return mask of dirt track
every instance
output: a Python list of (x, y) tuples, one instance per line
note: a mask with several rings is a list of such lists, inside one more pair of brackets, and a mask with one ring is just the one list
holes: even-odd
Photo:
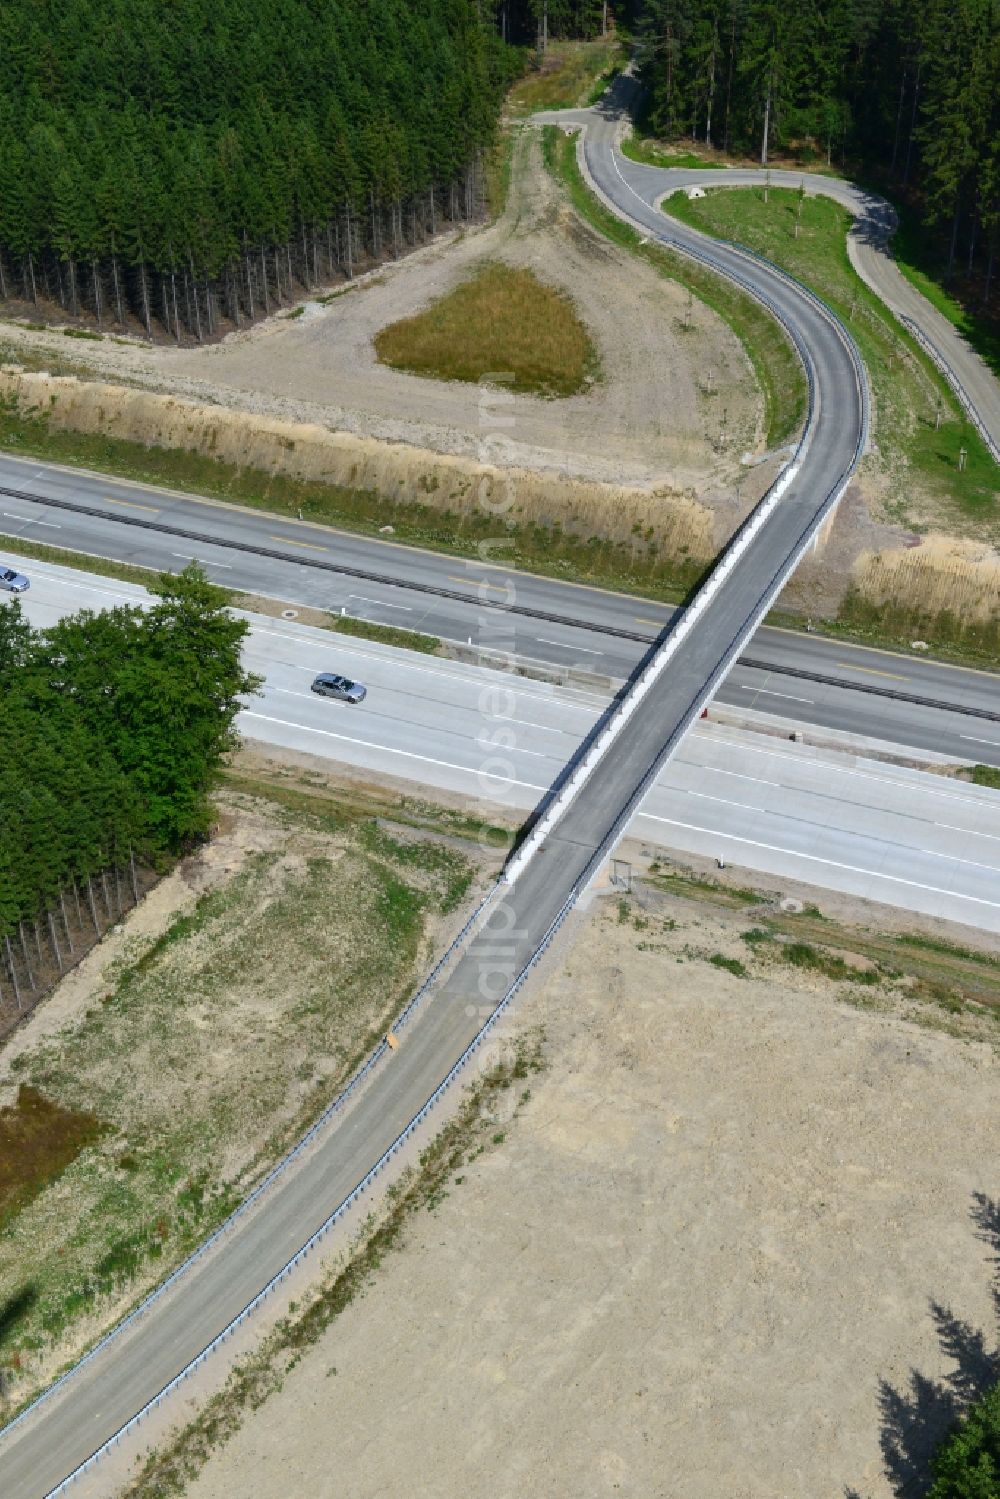
[[(289, 1493), (376, 1499), (631, 1495), (642, 1499), (841, 1499), (848, 1487), (868, 1499), (891, 1495), (880, 1449), (880, 1380), (906, 1397), (912, 1370), (936, 1380), (954, 1368), (931, 1316), (931, 1299), (993, 1337), (990, 1252), (970, 1218), (977, 1191), (996, 1197), (1000, 1124), (995, 1051), (846, 1003), (851, 987), (790, 970), (787, 983), (734, 977), (705, 961), (712, 954), (748, 956), (739, 934), (753, 915), (654, 906), (622, 923), (607, 900), (523, 1016), (546, 1024), (551, 1064), (502, 1148), (470, 1166), (439, 1209), (416, 1222), (408, 1247), (385, 1263), (365, 1296), (346, 1311), (187, 1491), (191, 1499), (284, 1499)], [(904, 1464), (920, 1450), (903, 1400)]]
[[(757, 445), (761, 402), (740, 342), (714, 314), (696, 304), (687, 331), (688, 297), (681, 289), (597, 235), (572, 212), (542, 165), (537, 131), (523, 130), (519, 135), (508, 210), (495, 225), (436, 242), (362, 280), (324, 306), (312, 301), (299, 318), (278, 314), (252, 331), (238, 333), (211, 347), (178, 349), (76, 341), (71, 349), (60, 335), (4, 326), (2, 339), (16, 348), (51, 351), (104, 375), (195, 399), (426, 448), (610, 482), (694, 487), (710, 501), (716, 492), (731, 497), (740, 453)], [(489, 256), (528, 266), (571, 293), (599, 349), (604, 381), (588, 394), (557, 402), (519, 396), (503, 406), (503, 424), (496, 420), (496, 404), (484, 415), (479, 388), (400, 374), (377, 364), (370, 340), (379, 327), (428, 305)], [(713, 446), (724, 405), (728, 438), (724, 452)], [(715, 394), (703, 394), (709, 372)]]

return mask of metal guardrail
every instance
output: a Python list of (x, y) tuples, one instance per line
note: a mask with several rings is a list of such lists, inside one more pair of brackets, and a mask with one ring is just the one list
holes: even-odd
[[(162, 1282), (64, 1374), (45, 1390), (0, 1431), (4, 1439), (58, 1393), (103, 1350), (133, 1326), (215, 1246), (224, 1238), (316, 1139), (357, 1092), (390, 1048), (383, 1039), (314, 1123), (223, 1222)], [(471, 914), (392, 1025), (393, 1033), (403, 1029), (477, 926), (483, 923), (505, 882), (498, 880)]]
[[(408, 580), (389, 574), (267, 547), (233, 538), (222, 538), (187, 528), (130, 516), (112, 515), (97, 507), (59, 497), (50, 497), (0, 485), (0, 496), (70, 512), (166, 535), (175, 538), (221, 548), (337, 575), (442, 598), (452, 599), (468, 605), (475, 596), (441, 585), (415, 580)], [(504, 613), (537, 619), (547, 623), (577, 627), (624, 639), (642, 639), (633, 632), (609, 625), (600, 625), (524, 605), (503, 604)], [(275, 524), (285, 518), (274, 515)]]
[[(288, 1276), (357, 1201), (428, 1116), (499, 1021), (615, 843), (676, 744), (757, 627), (766, 610), (807, 547), (816, 528), (841, 495), (867, 440), (868, 392), (864, 369), (852, 340), (828, 309), (824, 309), (857, 359), (862, 410), (862, 430), (852, 462), (801, 535), (793, 553), (775, 573), (766, 594), (721, 657), (711, 679), (700, 692), (618, 816), (530, 958), (476, 1036), (426, 1102), (350, 1194), (337, 1206), (308, 1240), (228, 1325), (136, 1414), (45, 1496), (49, 1499), (64, 1493), (210, 1357)], [(486, 916), (500, 889), (512, 886), (555, 821), (566, 810), (701, 615), (764, 526), (797, 473), (800, 456), (815, 421), (814, 377), (811, 359), (795, 332), (766, 296), (744, 282), (749, 291), (778, 317), (798, 348), (806, 371), (809, 397), (806, 424), (795, 455), (735, 535), (708, 580), (634, 686), (554, 805), (474, 912), (396, 1021), (394, 1029), (404, 1026), (456, 953)], [(113, 1341), (131, 1327), (225, 1235), (291, 1165), (362, 1084), (388, 1049), (383, 1040), (317, 1122), (223, 1224), (148, 1297), (5, 1429), (4, 1436), (29, 1418)], [(740, 283), (743, 279), (679, 243), (676, 248)]]
[(903, 314), (896, 314), (897, 318), (914, 338), (939, 370), (951, 387), (983, 441), (995, 463), (1000, 464), (1000, 447), (991, 436), (979, 411), (958, 375), (934, 343), (912, 319)]
[(106, 1455), (113, 1450), (154, 1410), (206, 1362), (253, 1314), (266, 1299), (294, 1272), (340, 1220), (358, 1201), (420, 1127), (460, 1075), (507, 1010), (575, 903), (577, 892), (575, 888), (542, 938), (531, 958), (515, 979), (488, 1019), (425, 1103), (347, 1197), (342, 1200), (304, 1244), (208, 1345), (118, 1430), (54, 1488), (47, 1492), (43, 1499), (53, 1499), (67, 1492)]

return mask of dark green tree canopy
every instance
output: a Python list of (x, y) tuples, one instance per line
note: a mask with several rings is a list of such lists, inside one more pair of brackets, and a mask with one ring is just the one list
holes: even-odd
[(151, 860), (178, 851), (209, 828), (213, 815), (209, 797), (222, 757), (236, 743), (234, 727), (242, 696), (257, 685), (243, 670), (239, 654), (247, 626), (224, 610), (225, 596), (192, 566), (179, 576), (164, 575), (154, 589), (158, 599), (147, 609), (124, 608), (67, 617), (46, 631), (31, 631), (16, 599), (0, 606), (0, 694), (4, 700), (5, 748), (0, 767), (0, 938), (13, 931), (22, 918), (33, 918), (65, 888), (123, 860), (130, 850)]

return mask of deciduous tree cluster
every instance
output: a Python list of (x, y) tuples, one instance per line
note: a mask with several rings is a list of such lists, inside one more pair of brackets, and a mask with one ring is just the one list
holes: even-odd
[(644, 0), (640, 29), (646, 44), (643, 67), (653, 128), (673, 137), (685, 135), (727, 149), (755, 152), (764, 164), (775, 147), (810, 149), (832, 163), (854, 158), (883, 172), (901, 190), (916, 196), (926, 223), (939, 229), (950, 268), (964, 255), (970, 271), (978, 264), (988, 301), (1000, 221), (1000, 7), (995, 0), (805, 0), (791, 5), (772, 0)]

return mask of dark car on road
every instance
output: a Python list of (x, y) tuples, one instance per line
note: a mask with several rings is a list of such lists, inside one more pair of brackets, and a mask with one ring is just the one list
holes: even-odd
[(347, 702), (357, 704), (364, 700), (367, 694), (366, 688), (361, 684), (338, 674), (328, 673), (320, 673), (311, 684), (311, 690), (319, 695), (335, 698)]
[(0, 566), (0, 589), (15, 593), (21, 593), (27, 590), (30, 585), (27, 577), (10, 568)]

